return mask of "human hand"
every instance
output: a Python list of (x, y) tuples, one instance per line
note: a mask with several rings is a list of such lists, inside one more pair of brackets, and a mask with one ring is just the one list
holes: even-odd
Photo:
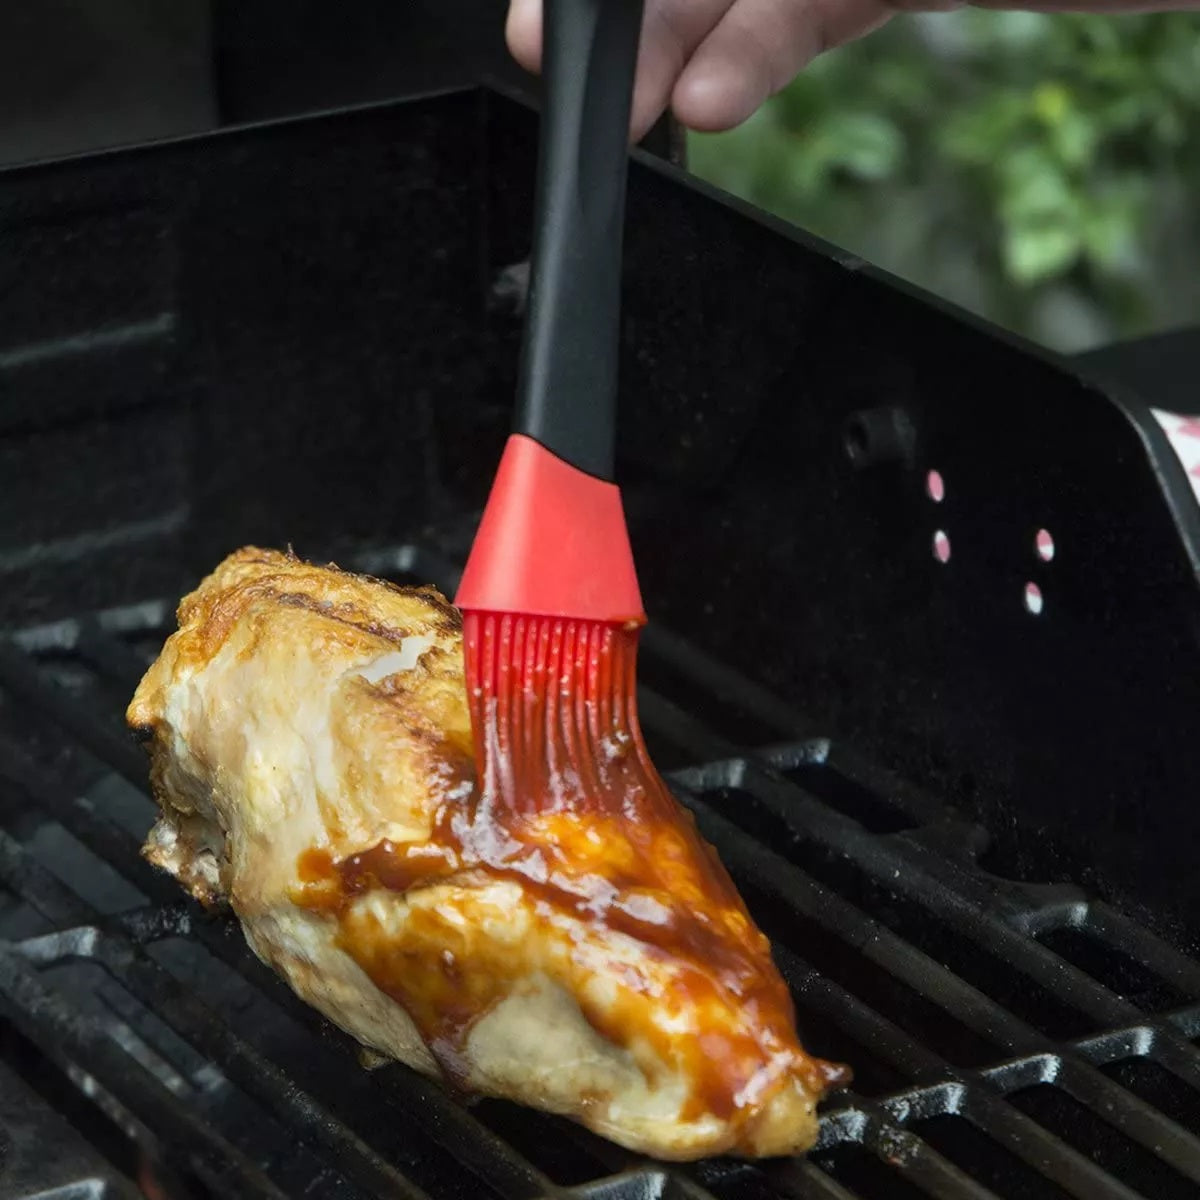
[[(932, 11), (959, 8), (968, 0), (646, 0), (632, 117), (632, 137), (638, 141), (669, 107), (683, 125), (702, 132), (729, 129), (751, 116), (771, 95), (783, 88), (818, 54), (869, 33), (899, 11)], [(1198, 8), (1200, 0), (970, 0), (985, 8), (1111, 13)], [(506, 32), (511, 53), (522, 66), (536, 73), (541, 59), (542, 0), (510, 0)]]
[[(896, 8), (887, 0), (646, 0), (632, 115), (632, 138), (639, 140), (669, 106), (683, 125), (702, 131), (726, 130), (744, 121), (820, 52), (854, 39), (884, 23)], [(523, 68), (536, 72), (540, 66), (542, 33), (542, 0), (510, 0), (506, 32), (510, 51)], [(938, 0), (921, 7), (940, 7)]]

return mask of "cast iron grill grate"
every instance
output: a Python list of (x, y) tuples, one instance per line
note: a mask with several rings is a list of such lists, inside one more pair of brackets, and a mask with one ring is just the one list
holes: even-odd
[[(313, 1197), (551, 1197), (872, 1200), (910, 1197), (1117, 1200), (1195, 1197), (1200, 1186), (1200, 964), (1079, 889), (1002, 880), (976, 865), (987, 839), (936, 799), (877, 770), (744, 678), (653, 626), (646, 635), (641, 706), (649, 742), (773, 941), (811, 1050), (855, 1065), (857, 1085), (828, 1104), (818, 1148), (808, 1160), (750, 1165), (717, 1161), (670, 1169), (644, 1163), (567, 1123), (490, 1101), (466, 1110), (401, 1067), (360, 1072), (345, 1039), (296, 1000), (247, 950), (235, 922), (203, 913), (138, 857), (150, 814), (144, 757), (121, 724), (126, 699), (169, 627), (173, 604), (162, 600), (22, 632), (0, 646), (0, 1072), (40, 1100), (0, 1106), (0, 1199), (136, 1195), (124, 1180), (145, 1166), (134, 1145), (170, 1164), (173, 1176), (155, 1175), (158, 1194)], [(81, 1151), (37, 1172), (13, 1148), (37, 1120), (74, 1122)], [(433, 579), (450, 591), (454, 573), (432, 556), (407, 546), (353, 564), (382, 576)]]

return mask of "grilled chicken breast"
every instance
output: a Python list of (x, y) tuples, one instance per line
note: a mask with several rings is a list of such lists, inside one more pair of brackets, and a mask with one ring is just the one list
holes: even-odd
[(407, 589), (248, 547), (230, 556), (178, 607), (178, 628), (142, 681), (127, 711), (129, 724), (149, 739), (152, 788), (162, 810), (143, 852), (205, 904), (229, 902), (254, 952), (284, 977), (299, 996), (373, 1051), (470, 1092), (499, 1096), (565, 1115), (630, 1148), (669, 1160), (726, 1152), (751, 1156), (802, 1153), (816, 1138), (815, 1104), (843, 1070), (805, 1055), (796, 1038), (790, 997), (729, 878), (680, 806), (652, 828), (633, 827), (616, 812), (527, 814), (522, 829), (500, 825), (476, 790), (458, 613), (432, 588)]

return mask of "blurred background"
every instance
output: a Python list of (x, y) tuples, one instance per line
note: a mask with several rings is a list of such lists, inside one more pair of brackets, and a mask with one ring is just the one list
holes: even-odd
[[(727, 134), (689, 138), (690, 167), (717, 185), (923, 287), (1058, 350), (1073, 352), (1200, 323), (1200, 12), (1118, 17), (965, 11), (899, 18), (859, 43), (824, 56), (744, 127)], [(40, 0), (35, 4), (0, 4), (0, 165), (470, 83), (486, 73), (520, 89), (531, 82), (510, 61), (503, 43), (504, 0), (358, 0), (342, 6), (315, 0)], [(1197, 351), (1190, 350), (1182, 371), (1190, 395)], [(1148, 362), (1162, 362), (1170, 348), (1159, 343), (1145, 351)]]
[(1072, 353), (1123, 338), (1196, 324), (1200, 298), (1200, 13), (1107, 17), (964, 11), (899, 19), (862, 41), (824, 56), (746, 125), (721, 135), (690, 135), (689, 167), (710, 181), (902, 277), (1055, 349)]

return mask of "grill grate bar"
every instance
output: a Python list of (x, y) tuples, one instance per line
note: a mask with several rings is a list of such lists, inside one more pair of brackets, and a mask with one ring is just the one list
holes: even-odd
[(22, 845), (0, 828), (0, 883), (19, 896), (55, 925), (77, 927), (90, 925), (94, 917), (92, 910), (63, 884), (31, 858)]
[(948, 1068), (946, 1062), (857, 996), (818, 971), (787, 945), (773, 940), (772, 949), (776, 963), (793, 993), (803, 997), (805, 1007), (830, 1019), (849, 1032), (859, 1045), (912, 1079), (943, 1079)]
[(1113, 1177), (1104, 1169), (1041, 1125), (985, 1089), (968, 1087), (964, 1093), (961, 1114), (987, 1136), (1078, 1200), (1141, 1200), (1138, 1193)]
[(98, 619), (92, 618), (79, 623), (74, 650), (103, 676), (118, 683), (131, 695), (147, 666), (131, 648), (103, 628)]
[(970, 1177), (926, 1143), (913, 1135), (889, 1125), (880, 1125), (868, 1139), (868, 1143), (878, 1156), (891, 1165), (898, 1165), (905, 1178), (940, 1200), (999, 1200), (995, 1193)]
[(699, 798), (689, 797), (687, 803), (704, 818), (701, 823), (707, 835), (724, 846), (737, 845), (747, 876), (770, 890), (773, 899), (845, 939), (865, 957), (987, 1039), (1014, 1053), (1051, 1048), (1054, 1044), (920, 950), (912, 946), (879, 921), (864, 914), (847, 901), (780, 856), (760, 846), (730, 820)]
[[(1118, 1024), (1144, 1016), (1137, 1006), (1118, 996), (1105, 986), (1034, 939), (1025, 937), (1012, 926), (1015, 905), (988, 890), (988, 885), (964, 872), (965, 878), (956, 882), (955, 902), (939, 910), (939, 914), (959, 931), (975, 939), (1035, 981), (1101, 1023)], [(896, 855), (907, 863), (899, 889), (917, 895), (938, 888), (941, 883), (938, 858), (924, 847), (903, 846)], [(922, 868), (930, 873), (925, 879), (919, 873)]]
[[(97, 956), (154, 1011), (167, 1018), (175, 1030), (211, 1057), (234, 1082), (276, 1111), (285, 1097), (294, 1097), (297, 1123), (314, 1127), (319, 1139), (339, 1136), (340, 1126), (294, 1089), (294, 1081), (314, 1074), (311, 1063), (290, 1063), (290, 1077), (248, 1047), (208, 1010), (188, 1004), (173, 980), (149, 959), (133, 959), (123, 948)], [(329, 1058), (325, 1057), (325, 1078), (338, 1077), (338, 1091), (367, 1111), (378, 1106), (381, 1092), (399, 1102), (407, 1120), (417, 1120), (432, 1137), (483, 1179), (503, 1187), (507, 1195), (526, 1197), (547, 1194), (554, 1189), (548, 1180), (477, 1123), (437, 1087), (409, 1076), (393, 1076), (377, 1084), (363, 1073), (347, 1072)], [(96, 915), (51, 875), (29, 860), (22, 848), (0, 830), (0, 879), (26, 898), (56, 924), (76, 926), (97, 925)], [(232, 937), (227, 927), (202, 921), (191, 924), (191, 932), (210, 950), (313, 1031), (320, 1027), (320, 1019), (248, 950), (239, 933)], [(33, 781), (29, 795), (91, 849), (120, 847), (117, 864), (141, 863), (136, 841), (103, 820), (69, 802), (60, 785), (49, 779)], [(361, 1145), (356, 1138), (350, 1148), (357, 1154)], [(97, 845), (90, 837), (102, 830)], [(142, 977), (134, 967), (148, 969)]]
[(19, 651), (9, 642), (0, 639), (0, 685), (12, 695), (38, 708), (94, 755), (136, 786), (144, 785), (146, 773), (146, 757), (136, 745), (114, 725), (96, 717), (85, 705), (75, 703), (70, 695), (42, 677), (34, 660)]
[(934, 904), (939, 917), (958, 931), (979, 942), (1037, 982), (1096, 1019), (1113, 1025), (1142, 1016), (1137, 1008), (1032, 939), (1024, 937), (1008, 924), (1025, 913), (1028, 904), (1016, 901), (999, 885), (902, 835), (890, 838), (873, 837), (851, 820), (829, 810), (799, 786), (753, 761), (738, 761), (739, 783), (792, 828), (795, 834), (850, 857), (877, 882), (927, 904)]
[(1110, 1124), (1118, 1121), (1123, 1133), (1157, 1155), (1194, 1183), (1200, 1184), (1200, 1139), (1090, 1066), (1063, 1056), (1061, 1073), (1054, 1082)]
[(1200, 1005), (1194, 1005), (1167, 1015), (1166, 1019), (1188, 1039), (1200, 1039)]
[(849, 1192), (833, 1177), (810, 1162), (789, 1160), (768, 1167), (764, 1173), (774, 1187), (784, 1195), (802, 1200), (857, 1200), (853, 1193)]
[[(550, 1184), (523, 1161), (512, 1168), (497, 1167), (496, 1156), (512, 1156), (512, 1151), (445, 1095), (443, 1090), (411, 1074), (377, 1076), (374, 1085), (408, 1112), (429, 1113), (429, 1121), (461, 1160), (477, 1164), (479, 1173), (490, 1180), (502, 1180), (509, 1193), (524, 1196), (532, 1187), (542, 1191)], [(56, 780), (39, 774), (24, 755), (0, 735), (0, 753), (11, 754), (24, 794), (84, 844), (139, 879), (148, 870), (153, 876), (146, 889), (148, 896), (160, 895), (173, 902), (167, 918), (167, 934), (178, 908), (179, 887), (141, 860), (139, 841), (98, 815), (74, 803), (72, 793)], [(189, 925), (189, 932), (210, 951), (313, 1033), (323, 1029), (323, 1019), (297, 1000), (285, 984), (250, 952), (238, 930), (227, 924), (201, 921)], [(134, 925), (137, 940), (151, 940), (157, 915), (151, 912), (124, 915), (121, 922)], [(57, 921), (82, 925), (91, 914), (81, 908), (57, 914)], [(567, 1137), (576, 1135), (574, 1127), (567, 1128)]]
[(828, 737), (810, 738), (765, 748), (755, 753), (755, 760), (780, 773), (802, 764), (817, 764), (847, 780), (852, 780), (874, 796), (886, 798), (892, 808), (911, 817), (918, 828), (949, 825), (955, 820), (955, 814), (943, 801), (911, 783), (862, 758), (849, 747)]
[[(906, 1126), (930, 1116), (956, 1116), (1079, 1200), (1135, 1200), (1139, 1194), (1008, 1099), (1013, 1093), (1038, 1086), (1054, 1087), (1194, 1182), (1200, 1182), (1200, 1139), (1097, 1068), (1130, 1057), (1154, 1061), (1195, 1087), (1200, 1079), (1200, 1052), (1186, 1040), (1200, 1033), (1200, 1004), (1151, 1016), (1034, 938), (1057, 928), (1072, 928), (1119, 949), (1188, 996), (1200, 994), (1200, 967), (1116, 911), (1073, 888), (1007, 883), (979, 872), (967, 848), (976, 831), (960, 824), (940, 801), (859, 760), (851, 750), (818, 737), (777, 698), (672, 636), (647, 633), (645, 655), (782, 735), (807, 741), (757, 750), (749, 759), (698, 718), (652, 688), (641, 688), (643, 723), (708, 766), (675, 773), (701, 828), (742, 886), (815, 925), (989, 1042), (1019, 1057), (979, 1068), (957, 1067), (787, 948), (787, 932), (773, 936), (780, 967), (799, 1000), (917, 1086), (875, 1102), (847, 1093), (822, 1122), (822, 1147), (859, 1143), (891, 1172), (925, 1194), (955, 1200), (995, 1200), (993, 1193)], [(30, 958), (49, 965), (60, 951), (103, 962), (119, 976), (149, 962), (134, 946), (180, 932), (190, 934), (310, 1030), (324, 1024), (251, 955), (229, 922), (193, 922), (175, 887), (140, 861), (137, 839), (77, 805), (68, 788), (53, 784), (11, 741), (0, 734), (0, 779), (30, 798), (106, 862), (115, 863), (154, 904), (89, 929), (78, 908), (65, 903), (54, 923), (82, 927), (20, 944)], [(789, 830), (796, 844), (816, 846), (844, 860), (874, 884), (911, 899), (940, 922), (1105, 1028), (1067, 1041), (1038, 1030), (878, 918), (839, 894), (838, 885), (765, 847), (767, 839), (743, 829), (744, 815), (685, 789), (735, 788)], [(23, 634), (24, 649), (74, 653), (98, 673), (98, 695), (133, 688), (147, 664), (120, 635), (162, 628), (170, 607), (155, 602)], [(108, 724), (49, 678), (28, 655), (0, 643), (0, 685), (31, 704), (142, 791), (146, 763), (114, 719)], [(912, 817), (916, 827), (884, 836), (870, 831), (785, 774), (795, 760), (829, 769)], [(848, 1200), (854, 1193), (811, 1160), (749, 1167), (747, 1176), (783, 1195)], [(369, 569), (378, 575), (419, 573), (445, 582), (454, 569), (408, 546), (381, 556)], [(407, 1083), (394, 1090), (386, 1074), (372, 1078), (371, 1093), (395, 1099), (409, 1119), (424, 1100)], [(606, 1157), (583, 1136), (547, 1121), (547, 1136), (563, 1136), (619, 1171), (631, 1160), (620, 1150)], [(22, 888), (42, 886), (0, 843), (0, 880), (13, 868)], [(653, 1195), (689, 1195), (699, 1183), (672, 1171)], [(605, 1183), (557, 1192), (540, 1179), (538, 1195), (608, 1196)], [(453, 1104), (468, 1140), (487, 1131)], [(219, 1040), (199, 1046), (223, 1067), (227, 1050)], [(440, 1139), (422, 1118), (422, 1133), (458, 1153), (458, 1135)], [(483, 1153), (476, 1174), (493, 1180), (491, 1154)], [(151, 986), (146, 992), (155, 1011), (163, 1007)], [(319, 1072), (300, 1079), (301, 1087), (320, 1081)], [(496, 1138), (502, 1157), (514, 1152)]]
[(647, 655), (667, 665), (698, 688), (727, 700), (753, 718), (761, 725), (789, 739), (798, 740), (814, 737), (819, 731), (783, 701), (739, 672), (712, 658), (686, 640), (661, 626), (652, 623), (643, 628), (640, 644)]
[(1083, 920), (1077, 927), (1096, 936), (1098, 940), (1121, 948), (1135, 956), (1138, 961), (1165, 980), (1176, 985), (1181, 992), (1200, 996), (1200, 963), (1188, 957), (1105, 902), (1093, 901), (1087, 904)]
[[(1054, 1050), (1054, 1043), (1013, 1018), (924, 954), (903, 944), (890, 932), (759, 844), (701, 800), (684, 795), (706, 837), (718, 844), (730, 871), (769, 887), (774, 898), (833, 931), (840, 929), (860, 952), (964, 1021), (970, 1016), (969, 1005), (974, 1002), (988, 1015), (995, 1008), (1005, 1024), (1024, 1028), (1025, 1051)], [(1164, 1131), (1169, 1132), (1172, 1163), (1188, 1177), (1200, 1180), (1200, 1142), (1182, 1128), (1146, 1106), (1155, 1119), (1152, 1129), (1140, 1110), (1128, 1135), (1158, 1154)], [(1128, 1105), (1143, 1104), (1082, 1061), (1075, 1068), (1075, 1077), (1086, 1079), (1087, 1095), (1101, 1117), (1106, 1105), (1119, 1103), (1121, 1111), (1132, 1112)], [(903, 1033), (899, 1042), (910, 1061), (926, 1059), (919, 1076), (983, 1080), (978, 1074), (945, 1065)], [(1040, 1126), (1011, 1109), (1012, 1117), (986, 1132), (1024, 1158), (1022, 1143)], [(1092, 1164), (1056, 1138), (1057, 1171), (1065, 1181)], [(870, 1011), (864, 1004), (851, 1005), (845, 992), (830, 1007), (847, 1026)], [(1132, 1194), (1101, 1173), (1084, 1197), (1125, 1197)], [(867, 1030), (851, 1030), (864, 1046), (879, 1045), (882, 1018), (871, 1012)], [(807, 967), (808, 989), (801, 993), (807, 1001), (821, 989), (831, 993), (837, 985)], [(786, 947), (776, 945), (776, 953), (782, 969), (789, 956)], [(1061, 1049), (1052, 1056), (1055, 1062), (1065, 1059)], [(955, 995), (968, 1005), (947, 1003)], [(998, 1073), (982, 1084), (998, 1082)]]
[[(828, 846), (853, 858), (873, 879), (918, 900), (956, 930), (1044, 987), (1047, 991), (1112, 1026), (1135, 1022), (1153, 1031), (1155, 1057), (1193, 1088), (1200, 1089), (1200, 1052), (1167, 1021), (1151, 1017), (1033, 939), (1024, 938), (1004, 920), (1013, 908), (970, 873), (957, 871), (951, 888), (944, 878), (954, 868), (922, 846), (911, 846), (902, 838), (874, 839), (888, 844), (879, 855), (861, 844), (861, 834), (846, 839), (830, 838)], [(989, 1000), (988, 1023), (993, 1030), (1000, 1015), (1011, 1050), (1026, 1051), (1048, 1041)], [(1130, 948), (1144, 943), (1153, 954), (1161, 943), (1126, 919), (1118, 925)], [(1110, 1108), (1120, 1103), (1115, 1093), (1124, 1091), (1097, 1075), (1108, 1086), (1103, 1103)], [(781, 802), (772, 807), (789, 821), (800, 805)], [(792, 789), (790, 781), (773, 780), (777, 787)], [(746, 776), (758, 768), (747, 763)]]
[[(1014, 907), (991, 885), (904, 837), (886, 838), (868, 836), (852, 821), (826, 809), (790, 781), (774, 776), (757, 763), (742, 759), (724, 765), (724, 775), (765, 803), (794, 832), (852, 860), (873, 881), (914, 899), (955, 930), (1045, 988), (1047, 992), (1110, 1026), (1136, 1022), (1153, 1027), (1164, 1048), (1173, 1053), (1173, 1067), (1190, 1085), (1200, 1088), (1200, 1052), (1164, 1021), (1154, 1019), (1036, 941), (1022, 936), (1006, 922)], [(938, 966), (937, 988), (924, 990), (935, 1003), (957, 991), (958, 1004), (951, 1011), (963, 1022), (990, 1036), (998, 1036), (1016, 1053), (1053, 1043), (975, 989), (962, 993), (963, 981), (947, 984), (948, 969)], [(889, 931), (886, 943), (902, 946), (902, 957), (920, 952)], [(700, 780), (710, 784), (721, 777), (720, 768), (706, 768)]]
[(669, 1173), (657, 1168), (649, 1168), (641, 1170), (628, 1171), (563, 1191), (563, 1200), (665, 1200), (713, 1200), (710, 1193), (677, 1171)]
[[(246, 1044), (154, 962), (104, 930), (103, 923), (46, 870), (30, 860), (22, 848), (0, 830), (0, 879), (11, 886), (14, 873), (19, 873), (25, 895), (51, 920), (91, 921), (89, 928), (77, 930), (70, 948), (74, 957), (85, 957), (101, 965), (119, 983), (220, 1067), (223, 1073), (254, 1098), (264, 1102), (269, 1112), (285, 1114), (296, 1130), (329, 1149), (349, 1176), (372, 1193), (407, 1200), (425, 1200), (424, 1194), (295, 1086), (295, 1082)], [(157, 1106), (135, 1111), (141, 1116), (159, 1115)], [(52, 1012), (53, 1000), (44, 1000), (41, 1007)], [(20, 944), (7, 952), (10, 958), (20, 952)], [(54, 1027), (70, 1023), (59, 1019)], [(46, 998), (54, 994), (44, 988)]]
[[(842, 1114), (853, 1118), (847, 1123), (857, 1139), (880, 1162), (900, 1176), (906, 1183), (942, 1200), (998, 1200), (994, 1192), (970, 1177), (925, 1141), (892, 1121), (885, 1107), (856, 1099), (854, 1109)], [(1123, 1195), (1119, 1200), (1130, 1200)]]
[[(899, 1124), (927, 1115), (961, 1112), (996, 1142), (1082, 1200), (1129, 1200), (1134, 1194), (1050, 1132), (1000, 1099), (989, 1087), (989, 1072), (973, 1072), (951, 1067), (858, 999), (807, 965), (786, 947), (776, 946), (775, 956), (787, 981), (804, 999), (806, 1005), (860, 1028), (865, 1024), (873, 1033), (858, 1038), (866, 1048), (885, 1054), (915, 1077), (958, 1080), (948, 1093), (945, 1083), (912, 1091), (883, 1102), (880, 1107), (895, 1115)], [(1048, 1081), (1057, 1068), (1057, 1059), (1047, 1055), (1048, 1062), (1029, 1083)], [(932, 1105), (921, 1102), (926, 1097), (936, 1100)], [(855, 1096), (854, 1104), (861, 1109), (863, 1102)], [(997, 1073), (1011, 1069), (1007, 1066), (995, 1069)]]
[(106, 609), (92, 617), (70, 617), (14, 631), (8, 634), (13, 644), (26, 653), (33, 655), (55, 650), (70, 651), (76, 647), (82, 625), (94, 621), (99, 628), (118, 637), (123, 634), (151, 632), (162, 629), (174, 606), (164, 599), (160, 598)]
[[(477, 1122), (437, 1086), (409, 1073), (390, 1075), (378, 1085), (409, 1113), (429, 1114), (424, 1122), (460, 1160), (474, 1166), (481, 1178), (502, 1182), (510, 1194), (520, 1196), (546, 1192), (553, 1185), (523, 1160), (498, 1166), (498, 1160), (513, 1159), (513, 1151)], [(134, 768), (129, 755), (110, 753), (119, 736), (95, 727), (100, 724), (85, 707), (57, 701), (44, 702), (45, 694), (59, 690), (35, 672), (31, 678), (26, 671), (20, 681), (23, 697), (57, 720), (64, 714), (77, 714), (68, 729), (82, 745), (139, 788), (145, 789), (145, 756), (135, 749), (138, 766)], [(117, 863), (137, 862), (140, 871), (149, 867), (141, 860), (137, 843), (104, 820), (79, 809), (49, 778), (42, 778), (24, 790), (85, 844)], [(240, 936), (230, 937), (226, 931), (199, 925), (193, 930), (205, 946), (314, 1032), (322, 1027), (322, 1019), (296, 999), (283, 983), (250, 953)], [(87, 623), (87, 652), (121, 672), (122, 681), (132, 687), (145, 669), (131, 649), (102, 631), (100, 624)], [(159, 875), (149, 894), (178, 897), (178, 887)], [(0, 684), (7, 685), (8, 661), (0, 651)]]
[(143, 859), (140, 852), (140, 842), (124, 829), (97, 815), (51, 779), (42, 776), (22, 749), (8, 736), (0, 731), (0, 779), (19, 790), (24, 798), (44, 811), (87, 847), (104, 860), (119, 867), (122, 875), (149, 899), (168, 905), (178, 904), (181, 895), (178, 885)]
[(93, 1035), (86, 1020), (76, 1017), (62, 1020), (54, 993), (5, 945), (0, 943), (0, 1005), (12, 1026), (42, 1047), (50, 1047), (102, 1083), (129, 1111), (154, 1112), (156, 1128), (178, 1146), (186, 1146), (197, 1170), (206, 1180), (220, 1189), (217, 1194), (240, 1195), (252, 1188), (254, 1195), (280, 1200), (288, 1199), (252, 1161), (216, 1133), (210, 1125), (187, 1106), (179, 1104), (167, 1089), (134, 1065), (114, 1043)]

